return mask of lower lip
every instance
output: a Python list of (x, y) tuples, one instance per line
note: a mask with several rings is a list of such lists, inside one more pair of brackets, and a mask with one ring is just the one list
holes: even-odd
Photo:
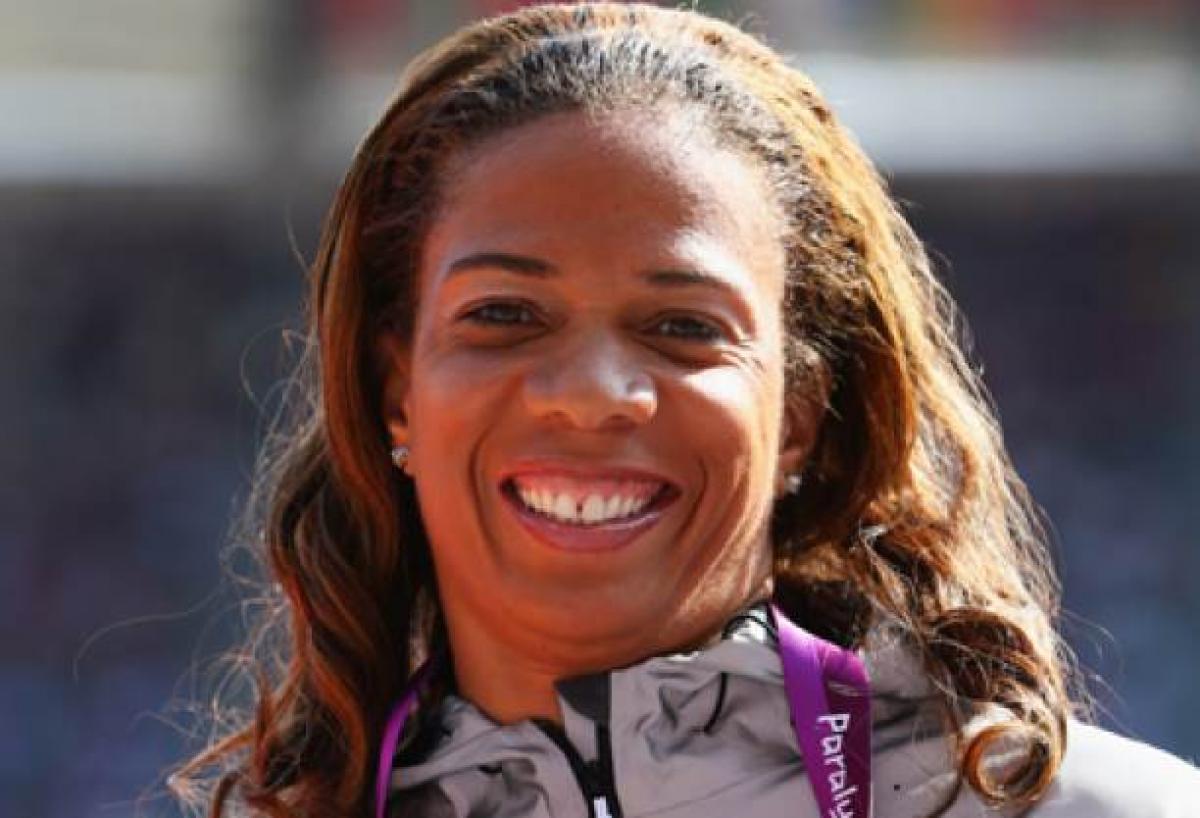
[(552, 548), (575, 552), (599, 552), (615, 550), (628, 545), (638, 537), (659, 522), (665, 510), (676, 499), (671, 489), (656, 499), (644, 510), (636, 516), (607, 523), (577, 525), (560, 522), (528, 509), (511, 489), (503, 489), (501, 493), (514, 513), (519, 523), (534, 537)]

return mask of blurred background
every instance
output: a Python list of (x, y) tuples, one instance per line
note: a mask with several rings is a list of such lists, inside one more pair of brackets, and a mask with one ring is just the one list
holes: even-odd
[[(162, 789), (162, 773), (188, 749), (188, 704), (203, 688), (205, 663), (233, 641), (241, 613), (221, 584), (219, 556), (286, 358), (284, 331), (297, 325), (304, 263), (315, 247), (320, 218), (361, 134), (385, 106), (400, 68), (420, 49), (471, 18), (516, 5), (495, 0), (109, 0), (0, 0), (0, 331), (4, 332), (0, 518), (0, 780), (9, 815), (66, 818), (178, 814)], [(1189, 0), (751, 0), (697, 4), (760, 33), (814, 77), (884, 171), (968, 315), (1017, 465), (1054, 523), (1071, 640), (1094, 674), (1107, 725), (1195, 760), (1200, 753), (1200, 549), (1200, 100), (1200, 6)]]

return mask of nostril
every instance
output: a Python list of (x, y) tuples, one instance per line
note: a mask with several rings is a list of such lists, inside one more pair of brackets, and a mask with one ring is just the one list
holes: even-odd
[(616, 348), (616, 341), (592, 338), (572, 344), (559, 355), (549, 357), (529, 375), (524, 386), (524, 399), (531, 412), (539, 417), (559, 417), (578, 429), (617, 429), (645, 424), (657, 412), (657, 395), (653, 378), (643, 370), (631, 352)]

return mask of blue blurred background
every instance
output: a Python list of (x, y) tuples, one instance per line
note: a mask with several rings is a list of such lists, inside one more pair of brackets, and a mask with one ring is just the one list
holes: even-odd
[[(368, 0), (127, 0), (102, 3), (0, 0), (0, 326), (4, 331), (0, 517), (0, 780), (6, 815), (66, 818), (178, 814), (162, 789), (162, 773), (185, 752), (208, 661), (234, 640), (242, 612), (222, 585), (219, 559), (286, 356), (285, 332), (297, 325), (304, 257), (311, 257), (321, 215), (360, 135), (381, 110), (406, 59), (460, 23), (513, 3)], [(1107, 725), (1194, 759), (1200, 754), (1200, 709), (1193, 699), (1200, 672), (1200, 477), (1200, 13), (1190, 0), (751, 0), (697, 5), (759, 32), (811, 73), (884, 171), (969, 317), (1015, 460), (1054, 523), (1071, 639), (1094, 674)]]

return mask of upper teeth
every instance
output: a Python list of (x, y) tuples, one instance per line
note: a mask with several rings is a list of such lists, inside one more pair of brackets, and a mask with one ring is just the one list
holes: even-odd
[(555, 493), (548, 490), (518, 488), (518, 493), (523, 502), (530, 508), (564, 522), (574, 522), (595, 523), (632, 515), (644, 509), (654, 498), (616, 495), (605, 498), (599, 494), (591, 493), (582, 498), (566, 492)]

